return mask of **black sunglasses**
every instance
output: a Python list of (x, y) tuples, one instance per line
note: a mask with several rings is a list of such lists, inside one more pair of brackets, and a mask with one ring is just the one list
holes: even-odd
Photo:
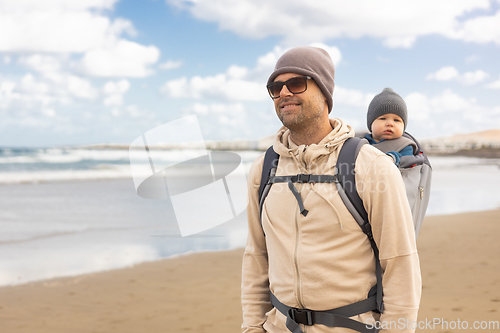
[(275, 99), (279, 97), (282, 90), (285, 85), (289, 91), (294, 94), (298, 94), (307, 91), (307, 80), (312, 78), (309, 76), (299, 76), (290, 79), (284, 82), (279, 81), (268, 84), (267, 88), (271, 98)]

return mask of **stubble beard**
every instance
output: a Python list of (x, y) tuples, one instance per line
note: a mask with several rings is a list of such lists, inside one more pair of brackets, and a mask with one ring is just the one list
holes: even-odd
[[(321, 120), (321, 118), (325, 104), (326, 103), (322, 96), (316, 96), (306, 101), (301, 101), (299, 105), (300, 110), (293, 114), (288, 114), (284, 115), (281, 111), (276, 105), (278, 117), (284, 126), (291, 130), (297, 132), (306, 130)], [(292, 100), (285, 100), (282, 102), (287, 102)]]

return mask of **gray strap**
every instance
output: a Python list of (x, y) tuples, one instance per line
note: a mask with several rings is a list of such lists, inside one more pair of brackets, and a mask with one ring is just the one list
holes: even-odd
[(317, 324), (321, 324), (330, 327), (342, 327), (351, 329), (363, 333), (375, 333), (379, 331), (375, 327), (369, 328), (369, 326), (361, 322), (348, 318), (350, 317), (376, 309), (376, 303), (375, 296), (370, 297), (362, 301), (351, 304), (335, 309), (323, 311), (316, 311), (305, 309), (299, 309), (290, 307), (282, 303), (271, 292), (271, 302), (281, 313), (287, 317), (286, 324), (287, 328), (293, 333), (303, 333), (299, 324), (311, 326)]
[(300, 212), (303, 216), (307, 216), (308, 212), (309, 211), (304, 208), (304, 205), (301, 197), (297, 190), (291, 181), (289, 181), (288, 184), (288, 186), (291, 191), (295, 197), (297, 201), (299, 206)]
[(400, 152), (402, 149), (408, 146), (412, 146), (413, 150), (413, 154), (415, 154), (416, 153), (418, 148), (416, 143), (414, 141), (407, 137), (402, 136), (398, 138), (397, 139), (385, 140), (375, 144), (372, 145), (377, 148), (381, 151), (385, 153), (392, 151)]
[(269, 182), (274, 184), (275, 183), (282, 183), (287, 182), (298, 183), (335, 183), (339, 181), (336, 175), (323, 175), (301, 174), (296, 175), (282, 176), (278, 176), (270, 177)]

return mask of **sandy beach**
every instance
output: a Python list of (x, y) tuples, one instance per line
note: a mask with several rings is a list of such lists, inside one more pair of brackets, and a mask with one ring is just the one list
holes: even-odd
[[(0, 332), (5, 333), (23, 332), (40, 333), (142, 332), (152, 333), (159, 332), (241, 332), (240, 286), (242, 249), (237, 250), (191, 254), (170, 259), (141, 264), (128, 268), (67, 278), (62, 278), (21, 285), (0, 288)], [(460, 320), (461, 326), (466, 320), (470, 330), (474, 322), (500, 321), (500, 243), (497, 238), (500, 231), (500, 210), (427, 217), (422, 228), (418, 241), (423, 279), (423, 294), (418, 321), (432, 321), (438, 319), (450, 322)], [(456, 332), (464, 329), (438, 326), (417, 331), (444, 332)]]

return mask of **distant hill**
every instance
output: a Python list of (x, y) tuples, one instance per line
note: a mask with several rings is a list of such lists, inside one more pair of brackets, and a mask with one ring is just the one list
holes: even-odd
[(484, 131), (465, 134), (456, 135), (448, 137), (440, 138), (437, 140), (445, 140), (448, 142), (475, 142), (479, 143), (479, 142), (483, 143), (496, 142), (496, 143), (500, 142), (500, 129), (492, 129), (490, 130)]
[(483, 157), (500, 157), (500, 129), (492, 129), (485, 131), (462, 134), (445, 137), (433, 138), (420, 141), (424, 149), (424, 150), (430, 154), (442, 154), (463, 155)]

